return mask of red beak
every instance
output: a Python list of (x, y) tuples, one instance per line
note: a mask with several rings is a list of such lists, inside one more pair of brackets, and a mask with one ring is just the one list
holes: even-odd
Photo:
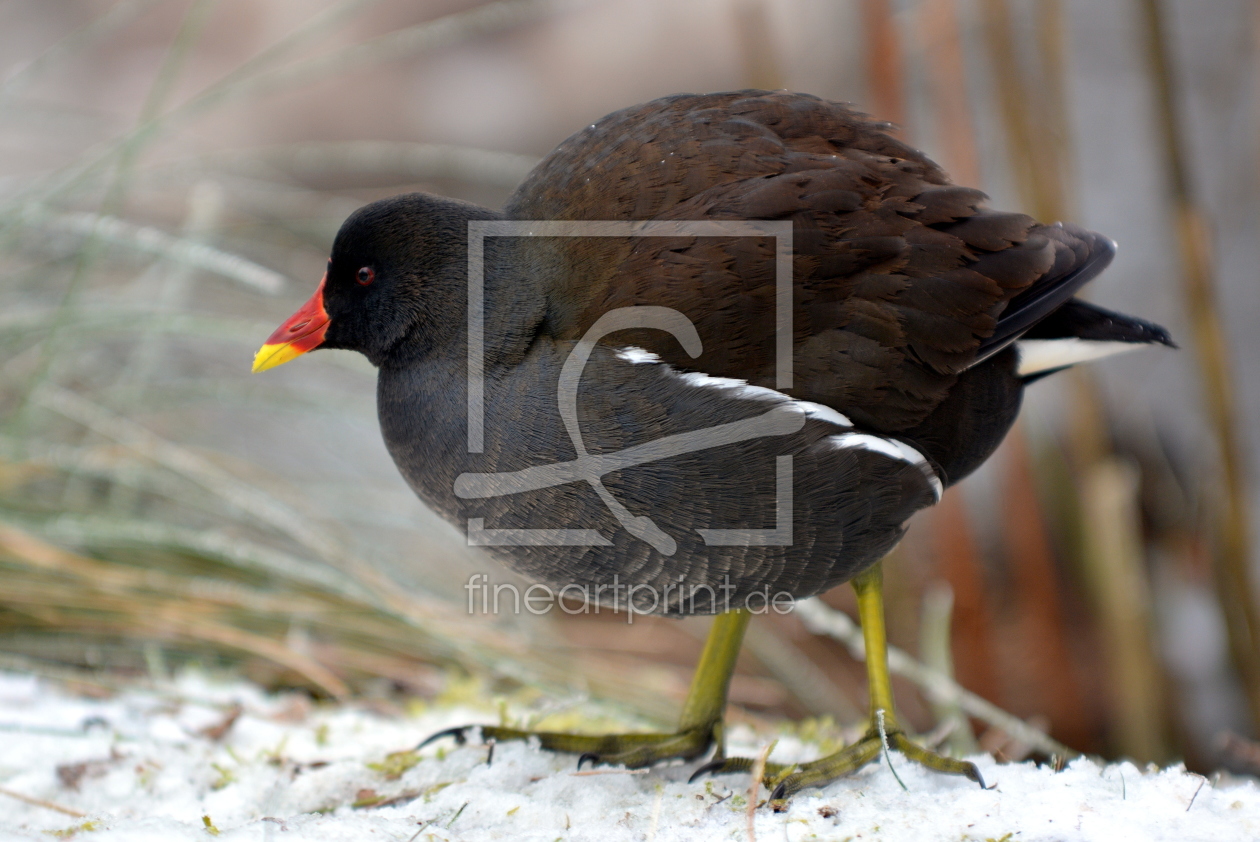
[(285, 363), (319, 346), (324, 340), (330, 321), (323, 302), (323, 292), (327, 277), (326, 272), (313, 296), (274, 332), (256, 354), (252, 370), (256, 373)]

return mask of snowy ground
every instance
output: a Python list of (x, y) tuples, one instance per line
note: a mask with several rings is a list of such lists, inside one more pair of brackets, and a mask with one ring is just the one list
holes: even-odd
[[(420, 759), (388, 755), (443, 727), (494, 718), (459, 708), (433, 709), (407, 717), (384, 717), (362, 709), (311, 707), (292, 697), (270, 697), (245, 684), (216, 684), (193, 674), (162, 693), (132, 691), (104, 701), (74, 697), (29, 676), (0, 674), (0, 842), (74, 837), (81, 840), (275, 840), (279, 842), (355, 840), (715, 840), (748, 838), (745, 777), (727, 777), (708, 785), (686, 783), (688, 766), (633, 773), (613, 769), (575, 775), (573, 758), (544, 754), (523, 744), (500, 744), (489, 767), (484, 746), (429, 746)], [(756, 811), (755, 834), (760, 840), (840, 840), (1022, 842), (1033, 840), (1260, 840), (1260, 790), (1252, 782), (1218, 786), (1178, 769), (1144, 773), (1130, 764), (1102, 767), (1081, 759), (1059, 774), (1029, 765), (999, 765), (985, 756), (976, 760), (993, 789), (984, 792), (968, 781), (924, 773), (893, 754), (905, 791), (882, 762), (838, 783), (794, 797), (787, 812)], [(736, 731), (734, 749), (752, 755), (759, 749), (750, 733)], [(786, 739), (778, 749), (785, 759), (811, 749)]]

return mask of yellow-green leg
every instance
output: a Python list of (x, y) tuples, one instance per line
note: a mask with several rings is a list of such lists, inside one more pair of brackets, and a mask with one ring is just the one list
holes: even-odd
[[(883, 605), (882, 561), (854, 578), (851, 583), (857, 595), (860, 622), (865, 643), (870, 700), (870, 722), (862, 738), (839, 752), (812, 762), (793, 766), (767, 763), (763, 782), (772, 789), (772, 799), (786, 798), (805, 788), (821, 786), (856, 770), (877, 757), (885, 749), (896, 749), (909, 760), (942, 773), (963, 775), (984, 786), (979, 770), (973, 763), (942, 756), (919, 746), (908, 738), (897, 722), (893, 702), (887, 657), (887, 645)], [(706, 773), (719, 774), (751, 771), (754, 762), (747, 758), (731, 758), (712, 762), (698, 770), (692, 779)]]
[(558, 732), (539, 732), (492, 726), (462, 726), (434, 734), (417, 746), (417, 750), (439, 738), (450, 736), (463, 744), (468, 733), (479, 729), (484, 742), (537, 738), (542, 748), (553, 751), (579, 754), (579, 768), (586, 759), (596, 763), (619, 764), (631, 768), (645, 767), (664, 760), (676, 759), (689, 760), (699, 757), (716, 744), (715, 758), (724, 758), (724, 714), (729, 686), (735, 663), (750, 616), (746, 609), (722, 613), (714, 619), (682, 710), (677, 732), (671, 733), (639, 733), (608, 735), (587, 735)]

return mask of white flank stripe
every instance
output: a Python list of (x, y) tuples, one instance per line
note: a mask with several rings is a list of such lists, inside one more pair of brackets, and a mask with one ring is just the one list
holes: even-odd
[(677, 372), (677, 376), (686, 383), (693, 386), (733, 390), (735, 397), (744, 398), (758, 398), (779, 401), (790, 400), (786, 395), (773, 389), (751, 385), (743, 380), (731, 378), (717, 377), (697, 372)]
[(830, 437), (839, 449), (862, 449), (880, 453), (892, 459), (907, 462), (914, 464), (914, 460), (907, 458), (906, 454), (890, 440), (874, 435), (862, 433), (848, 433)]
[(689, 385), (734, 390), (734, 397), (743, 398), (768, 399), (788, 403), (804, 412), (807, 417), (830, 423), (837, 426), (852, 428), (854, 423), (846, 416), (827, 406), (812, 402), (795, 400), (777, 390), (751, 385), (740, 379), (718, 377), (696, 372), (678, 372), (677, 376)]
[(1146, 346), (1143, 342), (1098, 341), (1069, 337), (1057, 339), (1021, 339), (1015, 343), (1020, 358), (1017, 374), (1022, 377), (1066, 367), (1134, 350)]
[[(700, 388), (715, 388), (729, 391), (734, 398), (769, 400), (794, 406), (808, 417), (842, 427), (853, 428), (853, 423), (847, 416), (830, 407), (812, 402), (795, 400), (777, 390), (751, 385), (741, 379), (717, 377), (699, 372), (679, 372), (671, 368), (671, 372), (686, 384)], [(898, 440), (858, 432), (847, 432), (842, 434), (830, 436), (830, 440), (841, 449), (863, 449), (879, 453), (889, 458), (916, 466), (921, 470), (933, 489), (938, 501), (943, 492), (943, 485), (926, 459), (918, 450)], [(618, 358), (631, 364), (660, 363), (660, 358), (655, 354), (633, 346), (627, 346), (615, 352)]]
[(802, 408), (808, 417), (828, 422), (836, 425), (850, 428), (854, 426), (851, 420), (846, 416), (828, 406), (816, 403), (804, 401), (795, 401), (796, 405)]
[[(741, 379), (717, 377), (700, 372), (679, 372), (669, 367), (672, 373), (683, 382), (696, 388), (715, 388), (730, 391), (733, 398), (771, 400), (781, 404), (788, 404), (800, 410), (809, 418), (851, 429), (854, 425), (850, 418), (836, 410), (823, 404), (793, 399), (777, 390), (752, 385)], [(839, 448), (860, 448), (880, 453), (890, 458), (919, 466), (932, 485), (939, 500), (943, 489), (941, 483), (925, 458), (919, 451), (900, 441), (862, 433), (849, 432), (829, 437)], [(632, 364), (661, 363), (660, 358), (655, 354), (633, 346), (628, 346), (616, 351), (616, 357)]]
[(914, 448), (900, 441), (868, 434), (851, 432), (830, 437), (832, 442), (841, 449), (862, 449), (872, 451), (896, 460), (914, 465), (920, 469), (930, 484), (938, 502), (943, 492), (943, 485), (923, 455)]
[(617, 357), (632, 364), (658, 363), (661, 359), (656, 354), (634, 346), (628, 346), (615, 352)]

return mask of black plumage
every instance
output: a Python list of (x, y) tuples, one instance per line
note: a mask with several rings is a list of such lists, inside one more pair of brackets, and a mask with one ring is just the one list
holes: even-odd
[[(1098, 234), (983, 208), (981, 192), (953, 185), (936, 165), (848, 107), (801, 94), (748, 92), (670, 97), (613, 114), (566, 140), (536, 168), (500, 213), (420, 193), (369, 204), (348, 219), (335, 241), (322, 297), (330, 320), (323, 345), (361, 350), (380, 368), (378, 399), (382, 430), (392, 456), (417, 495), (463, 529), (479, 524), (471, 540), (501, 545), (513, 529), (594, 529), (603, 545), (488, 547), (522, 573), (553, 586), (651, 586), (653, 597), (643, 610), (706, 612), (742, 605), (754, 594), (814, 595), (850, 578), (893, 547), (910, 515), (979, 465), (999, 443), (1018, 411), (1023, 382), (1012, 342), (1041, 321), (1071, 327), (1065, 314), (1093, 312), (1070, 295), (1109, 263), (1114, 247)], [(559, 374), (576, 344), (605, 312), (642, 305), (671, 308), (693, 323), (704, 348), (693, 357), (667, 332), (648, 325), (603, 336), (581, 375), (577, 405), (582, 443), (591, 454), (608, 454), (771, 412), (795, 414), (798, 429), (622, 467), (600, 480), (614, 501), (652, 525), (638, 536), (625, 529), (591, 483), (578, 480), (501, 496), (460, 496), (456, 483), (463, 474), (502, 474), (577, 458), (557, 404)], [(774, 240), (764, 237), (494, 237), (484, 241), (485, 441), (482, 453), (468, 452), (467, 223), (499, 220), (790, 219), (793, 225), (793, 385), (776, 392)], [(714, 547), (700, 530), (784, 527), (777, 457), (790, 456), (790, 540)], [(1115, 331), (1093, 318), (1087, 328), (1124, 341), (1153, 341), (1153, 334)], [(794, 401), (810, 401), (846, 416), (829, 420)], [(636, 347), (659, 361), (634, 363), (617, 352)], [(684, 375), (747, 380), (747, 389)], [(368, 286), (357, 273), (366, 266), (374, 273)]]
[[(870, 719), (864, 736), (835, 754), (795, 767), (763, 766), (774, 799), (829, 782), (893, 748), (918, 764), (984, 784), (977, 766), (914, 745), (897, 722), (887, 668), (880, 559), (902, 535), (907, 520), (988, 458), (1013, 423), (1027, 382), (1068, 365), (1145, 344), (1172, 344), (1164, 329), (1072, 298), (1113, 259), (1114, 245), (1100, 234), (987, 209), (978, 190), (952, 185), (937, 166), (849, 107), (796, 93), (744, 91), (669, 97), (612, 114), (566, 140), (533, 171), (501, 212), (418, 193), (373, 203), (350, 216), (335, 239), (326, 277), (311, 300), (273, 334), (254, 362), (259, 371), (321, 346), (359, 350), (379, 367), (378, 410), (386, 445), (404, 477), (424, 501), (519, 571), (567, 596), (670, 614), (717, 613), (675, 733), (590, 736), (482, 725), (485, 740), (538, 738), (541, 747), (629, 767), (714, 754), (698, 774), (749, 771), (752, 760), (725, 757), (723, 713), (736, 655), (750, 616), (851, 580), (857, 596), (867, 654)], [(434, 734), (464, 739), (472, 725)]]

